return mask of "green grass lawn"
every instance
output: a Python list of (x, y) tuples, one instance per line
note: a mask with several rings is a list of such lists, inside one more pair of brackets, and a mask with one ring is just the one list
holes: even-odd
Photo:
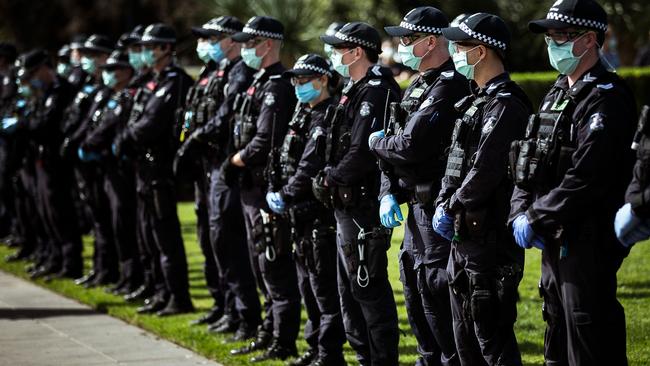
[[(223, 345), (224, 337), (209, 335), (203, 327), (188, 327), (188, 322), (200, 313), (161, 319), (154, 316), (136, 314), (134, 305), (126, 304), (118, 297), (104, 293), (102, 289), (87, 290), (75, 285), (70, 281), (57, 280), (47, 283), (38, 279), (38, 284), (89, 305), (94, 308), (138, 326), (226, 365), (247, 365), (248, 357), (232, 357), (227, 353), (234, 345)], [(630, 365), (650, 365), (650, 244), (646, 243), (634, 247), (631, 254), (619, 272), (619, 297), (625, 308), (627, 316), (628, 350)], [(518, 306), (519, 318), (516, 327), (517, 336), (526, 365), (542, 365), (544, 323), (540, 313), (541, 302), (538, 295), (537, 286), (540, 270), (540, 256), (538, 250), (528, 250), (524, 277), (520, 287), (521, 301)], [(192, 204), (184, 203), (179, 205), (179, 214), (181, 219), (184, 239), (188, 252), (191, 292), (195, 304), (200, 312), (206, 310), (213, 304), (204, 283), (202, 268), (203, 258), (196, 242), (195, 227), (195, 217)], [(414, 364), (415, 358), (416, 342), (409, 329), (401, 286), (398, 277), (397, 255), (403, 231), (399, 228), (394, 232), (392, 248), (389, 253), (390, 266), (389, 270), (398, 306), (399, 324), (402, 331), (400, 342), (400, 360), (402, 365)], [(24, 278), (25, 263), (6, 263), (0, 260), (0, 268)], [(84, 238), (86, 267), (89, 268), (92, 251), (91, 238)], [(346, 345), (346, 360), (355, 365), (353, 352)], [(0, 245), (0, 259), (11, 252), (9, 248)], [(302, 339), (298, 344), (301, 351), (307, 346)], [(282, 365), (281, 361), (265, 365)]]

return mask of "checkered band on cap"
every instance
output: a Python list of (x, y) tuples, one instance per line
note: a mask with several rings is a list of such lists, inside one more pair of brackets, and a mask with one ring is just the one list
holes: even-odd
[(437, 28), (412, 24), (405, 21), (400, 22), (400, 27), (411, 30), (417, 32), (427, 33), (440, 34), (442, 33), (442, 28)]
[(563, 14), (555, 12), (549, 12), (546, 17), (546, 19), (559, 21), (579, 26), (590, 28), (594, 28), (603, 31), (607, 31), (608, 25), (594, 20), (578, 18), (573, 17)]
[(177, 39), (171, 38), (166, 38), (156, 37), (148, 34), (144, 34), (146, 35), (143, 35), (141, 41), (144, 42), (162, 42), (162, 43), (166, 42), (171, 43), (175, 43)]
[(320, 74), (324, 74), (331, 77), (332, 73), (328, 70), (314, 65), (305, 63), (301, 61), (299, 61), (294, 65), (293, 69), (296, 70), (308, 70), (313, 71)]
[(474, 31), (469, 28), (465, 22), (464, 22), (459, 25), (460, 29), (471, 37), (479, 40), (480, 41), (505, 51), (507, 47), (505, 43), (501, 41), (495, 39), (491, 37)]
[(235, 29), (224, 27), (218, 24), (214, 23), (207, 23), (202, 26), (202, 28), (206, 29), (215, 30), (220, 32), (232, 34), (240, 32), (239, 31)]
[(350, 36), (344, 34), (339, 31), (338, 30), (334, 36), (335, 37), (346, 42), (349, 42), (359, 44), (363, 46), (372, 49), (374, 49), (378, 46), (372, 43), (362, 39)]
[(257, 36), (258, 36), (275, 39), (279, 40), (283, 40), (283, 36), (281, 33), (277, 33), (260, 30), (252, 28), (251, 28), (247, 26), (243, 28), (243, 32)]

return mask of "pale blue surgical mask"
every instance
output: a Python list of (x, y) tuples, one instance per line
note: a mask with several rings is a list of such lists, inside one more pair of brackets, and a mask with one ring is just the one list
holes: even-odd
[(109, 71), (105, 70), (103, 71), (102, 72), (102, 78), (103, 82), (107, 87), (112, 88), (117, 84), (117, 79), (115, 73), (115, 71)]
[(196, 51), (199, 58), (199, 59), (205, 63), (207, 63), (211, 60), (209, 52), (210, 52), (210, 44), (205, 41), (201, 41), (197, 43)]
[(472, 65), (468, 64), (467, 57), (467, 53), (479, 47), (477, 46), (467, 51), (461, 51), (455, 52), (452, 56), (453, 61), (456, 69), (460, 74), (464, 76), (469, 80), (473, 80), (474, 78), (475, 67), (481, 60)]
[(303, 84), (297, 85), (295, 87), (295, 93), (297, 98), (300, 103), (308, 103), (314, 100), (320, 96), (321, 90), (314, 88), (312, 81), (310, 81)]
[(422, 61), (423, 57), (427, 55), (430, 51), (428, 51), (422, 56), (414, 56), (414, 47), (428, 38), (429, 37), (425, 37), (425, 38), (411, 45), (405, 46), (399, 43), (398, 50), (398, 54), (400, 58), (402, 64), (416, 71), (419, 71), (419, 68)]
[(253, 69), (258, 70), (261, 68), (262, 61), (263, 57), (257, 56), (256, 52), (256, 48), (248, 48), (242, 47), (241, 51), (241, 55), (243, 60), (246, 65)]
[(218, 63), (225, 58), (225, 53), (222, 48), (220, 42), (216, 42), (212, 44), (208, 44), (210, 45), (209, 50), (209, 56), (214, 62)]
[(575, 71), (579, 64), (582, 57), (586, 54), (587, 50), (580, 56), (575, 56), (573, 52), (573, 48), (576, 40), (559, 45), (549, 37), (545, 37), (548, 51), (549, 59), (551, 66), (563, 75), (570, 75)]
[(139, 70), (143, 68), (144, 64), (142, 59), (141, 52), (130, 51), (128, 52), (129, 62), (131, 65), (135, 70)]
[(343, 64), (342, 60), (344, 55), (353, 51), (352, 49), (344, 53), (340, 53), (337, 51), (333, 51), (330, 58), (332, 65), (336, 72), (338, 72), (342, 76), (346, 78), (350, 76), (349, 70), (349, 66), (356, 61), (354, 61), (347, 65)]
[(91, 58), (82, 55), (81, 60), (81, 68), (86, 72), (90, 74), (92, 74), (95, 72), (96, 68), (95, 60)]
[(143, 49), (141, 53), (141, 59), (144, 65), (149, 67), (153, 67), (154, 66), (156, 62), (156, 58), (152, 49)]
[(68, 73), (70, 69), (70, 65), (66, 63), (58, 63), (57, 66), (57, 74), (63, 76), (64, 76)]
[(328, 44), (324, 44), (324, 52), (327, 57), (331, 57), (333, 50), (334, 49), (332, 45)]

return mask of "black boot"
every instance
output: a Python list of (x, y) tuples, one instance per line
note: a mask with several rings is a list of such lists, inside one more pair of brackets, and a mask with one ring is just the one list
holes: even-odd
[(189, 313), (194, 311), (194, 306), (189, 298), (184, 299), (180, 299), (173, 295), (172, 295), (164, 308), (160, 309), (156, 314), (160, 317), (170, 316), (180, 314)]
[(250, 344), (238, 349), (234, 349), (230, 351), (230, 355), (241, 355), (248, 354), (252, 352), (266, 349), (270, 345), (272, 338), (272, 334), (261, 327), (263, 326), (259, 326), (254, 340), (250, 342)]
[(250, 362), (254, 363), (272, 360), (284, 360), (288, 358), (297, 356), (297, 350), (294, 342), (292, 346), (285, 346), (281, 345), (279, 341), (275, 339), (272, 344), (268, 347), (264, 353), (258, 356), (255, 356), (250, 359)]
[(143, 300), (150, 297), (154, 295), (154, 288), (151, 286), (145, 283), (138, 288), (134, 291), (124, 296), (124, 300), (127, 302), (135, 302)]
[(196, 325), (211, 324), (217, 321), (222, 318), (224, 310), (222, 306), (214, 305), (208, 312), (204, 314), (200, 317), (190, 322), (190, 325)]
[(90, 270), (86, 275), (75, 280), (74, 283), (77, 285), (83, 285), (94, 280), (96, 276), (96, 272), (94, 270)]
[[(239, 325), (233, 336), (223, 341), (223, 343), (231, 343), (247, 341), (256, 335), (255, 328), (242, 321)], [(227, 324), (223, 325), (226, 326)]]
[(168, 297), (163, 295), (159, 295), (157, 294), (152, 297), (145, 300), (145, 304), (135, 310), (139, 313), (144, 314), (148, 314), (157, 312), (165, 308), (168, 302)]
[(310, 348), (304, 353), (299, 357), (287, 363), (287, 366), (309, 366), (312, 362), (313, 360), (317, 358), (318, 354), (318, 350), (316, 349)]

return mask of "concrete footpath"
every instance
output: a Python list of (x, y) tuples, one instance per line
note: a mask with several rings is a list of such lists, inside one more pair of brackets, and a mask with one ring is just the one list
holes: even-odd
[(0, 271), (0, 366), (46, 366), (63, 365), (67, 366), (96, 365), (182, 366), (199, 365), (220, 366), (220, 365), (170, 342), (159, 339), (146, 331), (104, 314), (99, 313), (86, 306), (61, 296), (4, 272)]

